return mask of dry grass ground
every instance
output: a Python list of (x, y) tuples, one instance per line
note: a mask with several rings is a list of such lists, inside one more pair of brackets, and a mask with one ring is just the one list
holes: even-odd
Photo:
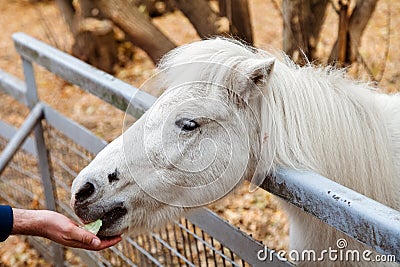
[[(72, 39), (57, 9), (52, 1), (46, 1), (33, 4), (27, 0), (1, 0), (0, 5), (0, 26), (2, 34), (0, 40), (0, 69), (23, 79), (21, 60), (14, 49), (11, 37), (12, 33), (21, 31), (68, 52), (72, 44)], [(66, 83), (52, 74), (40, 68), (36, 68), (36, 74), (40, 98), (64, 114), (85, 126), (99, 136), (109, 141), (121, 134), (123, 116), (123, 112), (111, 108), (105, 103), (73, 86)], [(261, 190), (249, 194), (246, 184), (230, 196), (212, 205), (213, 209), (234, 224), (275, 249), (287, 248), (287, 224), (286, 217), (279, 209), (275, 199), (269, 194)], [(378, 77), (384, 68), (383, 75), (378, 85), (386, 92), (396, 92), (400, 86), (400, 1), (380, 0), (362, 41), (360, 52), (374, 75)], [(279, 11), (271, 0), (250, 0), (251, 11), (255, 36), (255, 46), (266, 49), (281, 49), (283, 23)], [(0, 266), (46, 266), (45, 261), (19, 237), (13, 237), (0, 245)], [(152, 74), (154, 66), (142, 51), (135, 49), (133, 58), (122, 67), (117, 68), (117, 77), (133, 85), (138, 87)], [(176, 12), (161, 18), (156, 19), (155, 23), (179, 45), (198, 39), (195, 32), (181, 12)], [(21, 111), (18, 104), (10, 97), (0, 94), (0, 119), (19, 126), (27, 114)], [(330, 9), (323, 31), (321, 42), (318, 48), (321, 59), (326, 58), (334, 41), (337, 27), (335, 13)], [(364, 67), (356, 63), (350, 71), (358, 78), (369, 79)], [(389, 44), (389, 51), (385, 59), (385, 49)], [(161, 93), (155, 89), (151, 94), (158, 95)], [(390, 13), (390, 25), (388, 28), (388, 17)]]

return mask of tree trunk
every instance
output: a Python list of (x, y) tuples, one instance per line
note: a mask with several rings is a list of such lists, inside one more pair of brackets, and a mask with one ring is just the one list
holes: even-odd
[(228, 18), (230, 26), (229, 33), (253, 45), (253, 37), (249, 11), (248, 6), (248, 0), (219, 0), (219, 14), (217, 15), (211, 8), (207, 0), (194, 0), (190, 1), (184, 0), (175, 0), (177, 6), (185, 15), (190, 21), (195, 28), (200, 37), (204, 38), (223, 33), (218, 29), (218, 18), (224, 16)]
[(231, 8), (232, 16), (231, 14), (230, 32), (234, 35), (245, 41), (250, 44), (253, 44), (253, 37), (251, 21), (250, 14), (248, 6), (248, 0), (231, 0), (232, 7)]
[(211, 8), (207, 0), (190, 0), (192, 1), (184, 0), (175, 0), (177, 6), (184, 14), (189, 20), (192, 24), (201, 38), (205, 38), (213, 36), (219, 34), (218, 27), (217, 23), (218, 17)]
[(78, 23), (77, 30), (75, 36), (75, 41), (72, 48), (73, 55), (90, 64), (109, 73), (113, 73), (113, 68), (117, 61), (117, 55), (118, 47), (114, 37), (113, 24), (110, 20), (100, 20), (93, 18), (82, 18)]
[[(345, 62), (341, 62), (344, 63), (349, 64), (356, 61), (358, 54), (358, 48), (361, 44), (361, 38), (366, 26), (374, 11), (378, 0), (357, 0), (356, 5), (350, 17), (349, 22), (347, 38), (348, 37), (347, 44), (348, 42), (349, 51), (347, 51), (347, 56)], [(334, 45), (329, 58), (329, 62), (334, 62), (338, 61), (339, 57), (339, 45), (337, 40)]]
[(349, 47), (348, 40), (349, 14), (348, 16), (349, 5), (348, 0), (339, 0), (339, 4), (340, 8), (339, 13), (339, 23), (338, 40), (337, 38), (338, 46), (338, 62), (340, 65), (344, 66), (347, 60), (348, 56)]
[(311, 29), (307, 28), (308, 24), (304, 22), (308, 20), (309, 11), (305, 12), (307, 4), (302, 0), (283, 0), (282, 5), (284, 26), (283, 24), (283, 49), (287, 55), (289, 55), (294, 61), (298, 62), (301, 54), (301, 50), (307, 55), (309, 56), (309, 49), (307, 40)]
[[(326, 10), (329, 0), (283, 0), (282, 4), (284, 25), (283, 30), (283, 50), (295, 61), (301, 64), (304, 64), (311, 60), (315, 59), (316, 49), (322, 25), (325, 19)], [(303, 53), (306, 57), (304, 59)]]
[(164, 54), (175, 47), (174, 43), (157, 28), (151, 22), (145, 15), (141, 13), (135, 5), (129, 3), (129, 1), (111, 0), (85, 0), (91, 2), (108, 18), (112, 21), (124, 31), (130, 41), (145, 51), (156, 64)]
[(73, 27), (74, 43), (72, 47), (72, 54), (84, 61), (92, 65), (109, 73), (113, 73), (113, 68), (118, 59), (118, 48), (117, 43), (114, 37), (113, 23), (108, 20), (103, 20), (104, 16), (100, 11), (91, 1), (81, 0), (79, 3), (79, 10), (76, 12), (73, 23)]
[(236, 36), (250, 44), (253, 44), (253, 35), (252, 30), (251, 19), (247, 0), (218, 0), (219, 8), (219, 15), (227, 17), (229, 21), (229, 29), (230, 33)]
[(114, 38), (113, 25), (111, 21), (106, 20), (102, 20), (103, 17), (99, 10), (90, 1), (82, 0), (80, 1), (78, 10), (75, 10), (72, 0), (56, 0), (56, 2), (66, 23), (74, 37), (74, 43), (72, 47), (72, 53), (73, 55), (90, 64), (112, 74), (114, 65), (117, 61), (117, 44)]

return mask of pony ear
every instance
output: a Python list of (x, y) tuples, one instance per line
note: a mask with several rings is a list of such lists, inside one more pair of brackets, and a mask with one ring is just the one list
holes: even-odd
[(271, 140), (267, 138), (269, 129), (273, 129), (273, 127), (266, 122), (268, 121), (264, 116), (271, 113), (268, 108), (264, 94), (265, 86), (272, 73), (275, 62), (275, 58), (268, 58), (266, 59), (249, 59), (242, 62), (242, 69), (246, 76), (245, 84), (240, 84), (245, 86), (241, 92), (241, 96), (245, 101), (249, 101), (251, 98), (259, 100), (257, 104), (251, 107), (260, 117), (259, 119), (260, 133), (260, 139), (263, 144), (262, 144), (259, 152), (258, 161), (253, 174), (249, 188), (250, 192), (255, 191), (263, 182), (266, 176), (271, 170), (273, 161), (271, 156), (275, 154), (275, 148), (274, 144), (268, 144), (267, 149), (265, 147), (264, 140)]
[(236, 79), (237, 85), (235, 91), (240, 97), (240, 99), (248, 103), (249, 99), (256, 98), (264, 93), (256, 87), (261, 89), (263, 85), (267, 82), (273, 70), (275, 62), (275, 58), (269, 58), (267, 59), (248, 59), (241, 62), (238, 66), (238, 71)]
[(251, 61), (247, 63), (247, 75), (248, 77), (254, 84), (259, 86), (263, 84), (267, 81), (273, 70), (273, 69), (275, 62), (275, 58), (269, 58), (267, 59), (253, 59), (248, 61)]

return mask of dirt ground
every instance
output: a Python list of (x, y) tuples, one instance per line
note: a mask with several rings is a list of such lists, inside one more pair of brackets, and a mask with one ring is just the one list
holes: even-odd
[[(21, 31), (33, 36), (64, 51), (69, 51), (73, 41), (53, 1), (47, 1), (32, 3), (27, 0), (0, 0), (0, 69), (23, 79), (21, 60), (13, 47), (12, 34)], [(52, 74), (38, 67), (36, 73), (39, 93), (39, 97), (62, 113), (85, 126), (99, 136), (109, 141), (121, 134), (124, 113), (109, 107), (109, 105), (77, 88), (66, 83)], [(230, 196), (212, 205), (212, 209), (235, 225), (252, 234), (256, 239), (261, 240), (270, 247), (277, 249), (287, 248), (288, 234), (287, 220), (273, 196), (261, 190), (249, 194), (247, 183)], [(383, 74), (378, 85), (385, 92), (396, 92), (400, 86), (400, 1), (380, 0), (362, 41), (360, 53), (374, 76), (379, 78)], [(250, 0), (250, 5), (256, 46), (265, 49), (281, 50), (282, 44), (282, 28), (283, 22), (279, 10), (272, 0)], [(0, 245), (0, 266), (46, 266), (44, 260), (19, 237), (12, 237)], [(133, 58), (122, 67), (117, 68), (117, 77), (133, 85), (138, 87), (151, 76), (155, 67), (144, 52), (135, 48)], [(176, 12), (153, 21), (178, 45), (199, 39), (194, 30), (182, 14)], [(19, 127), (27, 114), (12, 98), (0, 93), (0, 119)], [(337, 29), (336, 14), (331, 10), (324, 25), (322, 38), (318, 49), (321, 59), (326, 58), (335, 39)], [(371, 80), (362, 64), (355, 64), (349, 70), (358, 79)], [(157, 96), (160, 92), (155, 90), (149, 92)], [(386, 55), (385, 49), (389, 49)]]

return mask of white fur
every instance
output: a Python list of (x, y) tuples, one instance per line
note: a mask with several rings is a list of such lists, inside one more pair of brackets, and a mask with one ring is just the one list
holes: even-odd
[[(398, 190), (400, 186), (400, 95), (384, 95), (377, 92), (366, 84), (356, 82), (344, 77), (344, 72), (333, 68), (299, 67), (283, 56), (283, 61), (275, 60), (272, 54), (245, 46), (237, 42), (223, 39), (212, 39), (193, 43), (173, 50), (161, 60), (158, 85), (166, 90), (151, 109), (125, 133), (100, 153), (95, 159), (74, 181), (72, 190), (73, 196), (86, 181), (96, 182), (96, 202), (90, 203), (94, 208), (104, 207), (112, 198), (121, 198), (129, 209), (128, 216), (114, 229), (110, 229), (110, 233), (118, 233), (129, 226), (133, 232), (147, 231), (181, 215), (187, 208), (204, 204), (221, 197), (233, 189), (242, 179), (253, 179), (257, 183), (269, 172), (273, 172), (279, 167), (314, 171), (395, 209), (399, 209), (400, 201)], [(310, 249), (320, 250), (335, 246), (337, 238), (347, 238), (350, 249), (364, 250), (366, 247), (354, 241), (309, 215), (285, 204), (290, 216), (290, 248), (299, 250)], [(201, 125), (201, 130), (194, 134), (178, 132), (174, 121), (185, 116), (192, 118), (204, 117), (211, 118)], [(108, 186), (105, 176), (117, 167), (121, 172), (121, 182)], [(198, 191), (181, 191), (170, 184), (189, 187), (198, 186)], [(343, 263), (327, 262), (323, 266), (344, 266)], [(211, 183), (212, 187), (203, 190), (201, 186)], [(143, 191), (158, 195), (156, 199)], [(367, 266), (364, 261), (358, 266)]]

